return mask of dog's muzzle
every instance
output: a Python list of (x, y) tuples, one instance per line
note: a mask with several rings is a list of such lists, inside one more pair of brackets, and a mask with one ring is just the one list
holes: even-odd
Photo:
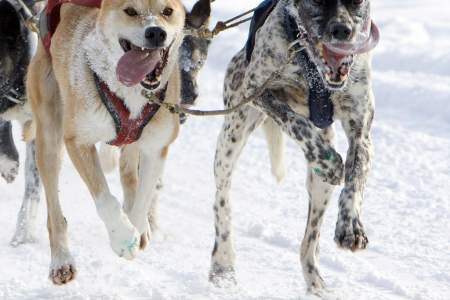
[(373, 21), (369, 22), (368, 30), (359, 34), (355, 42), (349, 43), (324, 43), (325, 47), (330, 51), (336, 54), (344, 56), (354, 55), (366, 53), (374, 49), (378, 45), (380, 36), (379, 29)]

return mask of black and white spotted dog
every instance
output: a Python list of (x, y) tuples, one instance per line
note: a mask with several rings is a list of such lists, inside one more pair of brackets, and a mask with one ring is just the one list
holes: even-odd
[[(31, 130), (30, 126), (32, 118), (30, 107), (26, 100), (24, 83), (26, 71), (31, 57), (34, 53), (36, 46), (37, 36), (26, 27), (24, 22), (26, 17), (22, 7), (14, 0), (0, 0), (0, 175), (9, 183), (15, 180), (18, 173), (19, 163), (19, 156), (12, 135), (11, 121), (15, 120), (20, 122), (24, 128), (24, 132)], [(34, 229), (35, 217), (40, 197), (40, 182), (34, 157), (35, 149), (34, 141), (29, 141), (26, 147), (25, 178), (25, 192), (22, 205), (18, 217), (16, 231), (11, 242), (14, 246), (34, 240)], [(31, 7), (35, 5), (32, 1), (25, 1)]]
[[(305, 154), (308, 167), (307, 186), (309, 198), (309, 209), (306, 230), (300, 253), (304, 277), (309, 291), (320, 295), (324, 290), (325, 284), (320, 275), (318, 264), (320, 227), (334, 188), (345, 176), (345, 185), (339, 198), (339, 211), (335, 234), (335, 240), (339, 247), (354, 251), (367, 248), (368, 242), (361, 219), (361, 206), (364, 188), (370, 167), (372, 150), (370, 132), (374, 111), (374, 99), (371, 83), (371, 60), (369, 52), (378, 43), (379, 31), (370, 19), (370, 0), (265, 0), (255, 13), (248, 42), (245, 48), (235, 55), (227, 70), (224, 87), (224, 102), (226, 107), (233, 107), (244, 99), (253, 97), (253, 102), (233, 114), (226, 116), (218, 141), (214, 169), (217, 189), (214, 207), (216, 232), (209, 280), (219, 284), (224, 279), (234, 280), (234, 269), (235, 253), (233, 247), (232, 234), (230, 193), (232, 173), (238, 158), (250, 134), (262, 123), (265, 129), (272, 161), (272, 171), (279, 180), (284, 176), (282, 131), (298, 143)], [(340, 156), (333, 147), (334, 130), (332, 126), (333, 120), (340, 120), (347, 136), (349, 145), (345, 167)]]

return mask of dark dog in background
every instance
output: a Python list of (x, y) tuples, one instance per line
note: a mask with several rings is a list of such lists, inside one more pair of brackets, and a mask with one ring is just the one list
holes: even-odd
[[(181, 90), (182, 104), (187, 105), (194, 105), (199, 94), (197, 80), (200, 71), (206, 62), (209, 46), (211, 42), (209, 39), (188, 35), (184, 38), (180, 53), (180, 58), (179, 63), (181, 71), (182, 86)], [(195, 4), (190, 14), (187, 14), (186, 21), (186, 29), (191, 30), (196, 30), (209, 27), (211, 12), (211, 0), (201, 0)]]
[[(18, 173), (19, 163), (19, 156), (12, 135), (12, 128), (11, 121), (15, 120), (22, 124), (25, 140), (32, 129), (32, 117), (30, 107), (26, 100), (24, 82), (26, 72), (30, 60), (35, 51), (37, 36), (24, 25), (25, 18), (22, 8), (13, 0), (0, 0), (0, 175), (9, 183), (15, 180)], [(34, 240), (34, 229), (35, 217), (40, 197), (40, 182), (34, 157), (35, 149), (34, 141), (27, 141), (26, 150), (25, 173), (25, 192), (22, 205), (18, 217), (16, 231), (11, 242), (14, 246)], [(31, 7), (35, 5), (32, 3), (27, 3)]]

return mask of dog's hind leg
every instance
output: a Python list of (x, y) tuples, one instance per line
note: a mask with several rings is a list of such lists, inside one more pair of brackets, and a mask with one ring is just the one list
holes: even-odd
[(261, 109), (273, 120), (277, 123), (284, 132), (293, 139), (297, 141), (304, 153), (309, 167), (324, 181), (337, 186), (341, 183), (343, 174), (343, 165), (342, 158), (328, 142), (323, 139), (320, 129), (316, 128), (310, 120), (293, 111), (285, 101), (280, 100), (275, 97), (272, 91), (266, 91), (256, 102)]
[[(140, 155), (139, 152), (139, 147), (135, 144), (131, 144), (126, 146), (122, 148), (120, 158), (120, 172), (121, 180), (123, 191), (123, 200), (124, 198), (123, 207), (125, 213), (129, 215), (133, 207), (138, 187), (138, 175)], [(145, 249), (148, 243), (150, 238), (149, 233), (141, 235), (139, 246), (141, 250)]]
[[(334, 189), (334, 186), (325, 182), (315, 173), (311, 167), (308, 167), (307, 181), (307, 185), (309, 200), (308, 218), (304, 237), (301, 245), (300, 258), (304, 277), (307, 284), (308, 291), (318, 295), (323, 291), (325, 285), (319, 271), (319, 246), (320, 230), (325, 212), (327, 208)], [(332, 127), (327, 129), (323, 130), (322, 136), (324, 140), (331, 144), (334, 134)]]
[(135, 199), (133, 206), (128, 214), (132, 223), (134, 224), (141, 235), (141, 243), (145, 243), (141, 247), (145, 247), (151, 237), (151, 230), (149, 222), (149, 212), (150, 212), (157, 193), (157, 186), (163, 172), (166, 159), (168, 152), (168, 146), (154, 145), (156, 146), (149, 146), (144, 143), (140, 148), (138, 179), (138, 185)]
[(26, 149), (25, 174), (25, 192), (22, 205), (18, 215), (16, 231), (11, 242), (11, 246), (17, 246), (24, 243), (35, 241), (35, 228), (36, 216), (40, 201), (40, 192), (41, 188), (40, 183), (40, 179), (36, 164), (36, 159), (35, 155), (36, 149), (35, 141), (27, 142)]
[(123, 207), (124, 211), (128, 214), (131, 210), (133, 206), (136, 194), (138, 182), (139, 156), (139, 149), (137, 144), (131, 144), (126, 146), (121, 149), (120, 160), (120, 176), (123, 189), (123, 200), (124, 198)]
[(62, 156), (63, 128), (62, 125), (62, 107), (59, 92), (49, 59), (43, 49), (40, 49), (40, 55), (35, 56), (30, 66), (27, 84), (27, 94), (32, 104), (34, 116), (36, 123), (36, 161), (45, 191), (47, 203), (48, 219), (47, 223), (49, 234), (51, 253), (50, 278), (55, 284), (63, 284), (67, 283), (75, 278), (76, 272), (75, 264), (69, 249), (67, 237), (67, 221), (63, 215), (59, 200), (58, 190), (59, 178)]
[(118, 151), (117, 147), (113, 146), (103, 143), (101, 143), (99, 149), (99, 156), (101, 165), (103, 170), (105, 174), (113, 172), (117, 166), (119, 159)]
[(157, 184), (156, 187), (154, 195), (152, 200), (150, 209), (148, 213), (148, 219), (150, 226), (151, 231), (154, 232), (158, 230), (159, 228), (159, 219), (158, 215), (159, 205), (159, 194), (163, 187), (163, 184), (162, 179), (159, 179)]
[(229, 195), (233, 169), (249, 136), (253, 131), (264, 119), (265, 115), (254, 108), (247, 106), (239, 111), (225, 117), (225, 121), (218, 139), (217, 148), (215, 158), (214, 169), (216, 185), (216, 198), (214, 206), (215, 220), (215, 242), (212, 254), (212, 258), (210, 274), (210, 281), (217, 285), (227, 281), (231, 283), (235, 282), (234, 271), (234, 267), (235, 255), (233, 247), (233, 242), (231, 218), (231, 205)]
[[(130, 214), (135, 202), (135, 200), (137, 193), (139, 178), (138, 174), (140, 162), (140, 156), (137, 144), (132, 144), (122, 148), (120, 159), (120, 167), (121, 181), (123, 189), (124, 205), (124, 211), (128, 214)], [(145, 249), (149, 242), (151, 237), (151, 233), (156, 231), (158, 227), (158, 217), (157, 219), (158, 208), (159, 192), (162, 188), (161, 180), (159, 179), (154, 192), (150, 197), (152, 197), (150, 207), (148, 213), (148, 222), (150, 226), (150, 230), (141, 235), (140, 244), (140, 248), (141, 250)]]
[(13, 182), (16, 177), (18, 173), (19, 163), (19, 155), (14, 142), (12, 134), (12, 127), (11, 122), (0, 119), (0, 175), (5, 179), (7, 183)]

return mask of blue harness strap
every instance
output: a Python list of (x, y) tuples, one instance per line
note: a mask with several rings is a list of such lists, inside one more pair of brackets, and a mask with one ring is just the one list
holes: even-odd
[[(304, 77), (308, 84), (309, 95), (308, 100), (310, 116), (309, 118), (316, 127), (323, 129), (328, 127), (333, 124), (334, 107), (331, 98), (332, 92), (326, 87), (320, 74), (316, 66), (312, 61), (309, 56), (306, 49), (300, 49), (300, 45), (296, 45), (297, 49), (296, 62), (302, 68), (298, 75)], [(250, 26), (249, 35), (246, 45), (246, 56), (247, 62), (251, 62), (251, 57), (254, 49), (256, 37), (256, 33), (259, 28), (263, 26), (267, 18), (275, 7), (279, 0), (265, 0), (256, 9)], [(289, 41), (293, 42), (298, 39), (299, 29), (296, 21), (286, 10), (285, 15), (285, 28)]]

